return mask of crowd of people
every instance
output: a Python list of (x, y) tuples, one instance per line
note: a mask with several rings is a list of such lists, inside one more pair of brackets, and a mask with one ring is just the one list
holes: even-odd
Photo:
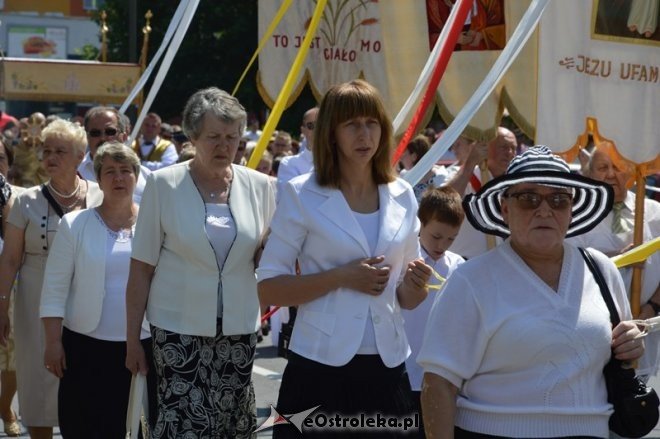
[[(8, 436), (22, 433), (10, 403), (17, 388), (21, 421), (32, 439), (51, 438), (56, 425), (65, 438), (124, 438), (132, 375), (147, 376), (147, 429), (151, 438), (254, 438), (257, 421), (252, 369), (263, 326), (261, 316), (272, 306), (282, 307), (270, 320), (274, 337), (283, 323), (293, 326), (277, 406), (279, 413), (295, 414), (320, 405), (320, 412), (347, 417), (376, 414), (398, 419), (417, 416), (424, 422), (412, 431), (305, 431), (313, 437), (427, 437), (431, 438), (608, 437), (609, 405), (602, 370), (611, 357), (637, 363), (644, 380), (657, 373), (660, 351), (654, 334), (642, 341), (629, 306), (631, 268), (618, 270), (608, 258), (632, 248), (636, 198), (627, 185), (631, 172), (610, 142), (599, 143), (589, 152), (580, 175), (545, 146), (523, 146), (512, 131), (502, 126), (489, 143), (461, 137), (451, 147), (456, 162), (438, 164), (413, 186), (400, 178), (426, 154), (440, 134), (428, 129), (410, 142), (396, 167), (391, 163), (395, 139), (391, 122), (377, 89), (361, 79), (330, 87), (318, 106), (303, 113), (299, 139), (278, 129), (255, 171), (245, 166), (262, 134), (258, 123), (233, 96), (215, 87), (195, 91), (183, 108), (180, 125), (163, 123), (158, 113), (148, 113), (134, 143), (127, 144), (132, 121), (112, 107), (93, 107), (77, 122), (36, 114), (21, 122), (6, 118), (0, 150), (0, 369), (0, 413)], [(641, 319), (660, 315), (660, 262), (656, 254), (643, 263)], [(579, 249), (588, 247), (608, 284), (623, 322), (613, 329), (601, 292)], [(659, 202), (645, 199), (644, 241), (660, 236)], [(274, 438), (298, 437), (299, 431), (292, 424), (274, 426)], [(14, 128), (38, 123), (41, 135), (30, 139)]]

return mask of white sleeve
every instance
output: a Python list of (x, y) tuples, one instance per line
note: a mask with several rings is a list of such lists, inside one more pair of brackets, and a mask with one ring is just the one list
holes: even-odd
[(486, 329), (486, 324), (483, 312), (479, 305), (469, 280), (462, 276), (459, 271), (453, 273), (447, 281), (441, 294), (437, 294), (429, 315), (421, 349), (416, 361), (425, 371), (438, 375), (446, 379), (458, 388), (478, 371), (490, 337)]
[(75, 245), (70, 222), (65, 215), (61, 222), (50, 249), (45, 269), (40, 305), (40, 317), (58, 317), (65, 318), (66, 304), (70, 290), (75, 270)]
[(281, 196), (271, 223), (271, 232), (269, 236), (257, 270), (257, 277), (259, 281), (282, 275), (295, 274), (295, 264), (308, 232), (304, 219), (304, 209), (294, 186), (286, 182), (279, 190)]
[(155, 267), (159, 261), (160, 252), (164, 237), (161, 224), (160, 199), (155, 174), (149, 174), (147, 181), (142, 197), (140, 205), (140, 209), (136, 224), (135, 235), (132, 242), (132, 258), (146, 263)]

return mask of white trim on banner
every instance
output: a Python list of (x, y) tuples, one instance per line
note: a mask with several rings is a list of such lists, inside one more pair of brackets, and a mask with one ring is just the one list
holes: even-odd
[(459, 8), (455, 6), (451, 10), (450, 14), (447, 21), (443, 27), (431, 53), (419, 77), (414, 89), (393, 121), (393, 133), (398, 133), (403, 123), (404, 119), (408, 116), (419, 99), (426, 86), (429, 82), (440, 54), (440, 50), (443, 42), (447, 39), (447, 35), (455, 20)]
[(423, 177), (446, 152), (463, 131), (471, 119), (492, 92), (524, 46), (527, 41), (534, 31), (549, 0), (533, 0), (504, 49), (483, 81), (440, 138), (434, 143), (432, 147), (420, 160), (403, 178), (412, 185), (417, 184)]

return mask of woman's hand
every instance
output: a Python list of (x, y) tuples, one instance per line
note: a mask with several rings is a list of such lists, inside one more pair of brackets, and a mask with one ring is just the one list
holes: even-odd
[(341, 278), (341, 283), (343, 287), (351, 289), (367, 294), (375, 296), (382, 294), (389, 280), (390, 266), (384, 266), (378, 267), (377, 265), (382, 263), (386, 257), (382, 256), (375, 257), (355, 260), (338, 268)]
[(59, 341), (48, 342), (45, 347), (44, 358), (44, 365), (49, 372), (61, 379), (66, 369), (66, 365), (65, 352), (61, 340)]
[(125, 366), (130, 370), (133, 375), (137, 374), (138, 372), (145, 376), (147, 375), (148, 370), (148, 366), (145, 353), (142, 345), (139, 340), (137, 342), (133, 342), (127, 341), (127, 350)]
[(638, 359), (644, 354), (645, 348), (642, 338), (637, 338), (641, 332), (637, 326), (632, 321), (622, 321), (612, 330), (612, 348), (616, 359), (624, 361), (630, 361)]

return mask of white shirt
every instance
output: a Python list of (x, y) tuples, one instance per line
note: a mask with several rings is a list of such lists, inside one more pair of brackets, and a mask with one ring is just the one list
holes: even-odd
[[(594, 248), (604, 253), (610, 254), (619, 252), (633, 242), (633, 231), (617, 234), (612, 233), (612, 224), (614, 213), (610, 212), (595, 228), (584, 234), (568, 239), (568, 241), (579, 247)], [(660, 283), (660, 253), (656, 252), (647, 259), (645, 267), (642, 271), (641, 304), (646, 303), (651, 297)], [(646, 348), (644, 356), (638, 362), (637, 372), (642, 375), (653, 375), (657, 372), (660, 361), (660, 333), (655, 332), (645, 338), (645, 344)], [(643, 241), (647, 242), (660, 236), (660, 203), (645, 197), (644, 204)], [(621, 211), (621, 215), (634, 224), (636, 196), (633, 192), (628, 192), (624, 201), (625, 208)], [(629, 297), (633, 269), (629, 267), (620, 270)]]
[(301, 150), (297, 155), (284, 157), (279, 165), (277, 177), (278, 183), (278, 192), (281, 192), (280, 189), (283, 184), (300, 175), (307, 174), (313, 170), (313, 156), (312, 151), (307, 148), (307, 141), (303, 140), (301, 144)]
[[(215, 253), (218, 267), (221, 273), (224, 266), (227, 256), (236, 237), (236, 226), (228, 204), (205, 203), (206, 214), (205, 227), (210, 243)], [(218, 317), (222, 318), (222, 283), (218, 282)]]
[[(469, 431), (507, 437), (539, 437), (586, 436), (608, 437), (608, 420), (613, 408), (608, 401), (602, 368), (610, 360), (612, 332), (609, 313), (598, 286), (577, 248), (568, 243), (564, 243), (564, 255), (558, 289), (554, 291), (534, 273), (506, 241), (491, 251), (461, 264), (452, 274), (431, 310), (421, 350), (417, 360), (425, 371), (444, 377), (459, 389), (455, 425)], [(622, 320), (630, 319), (631, 315), (621, 278), (613, 263), (603, 254), (592, 250), (592, 254), (608, 285)]]
[[(431, 308), (439, 293), (441, 292), (435, 289), (429, 289), (429, 293), (423, 302), (412, 310), (402, 310), (402, 314), (404, 318), (404, 326), (411, 349), (411, 354), (406, 361), (406, 367), (412, 391), (421, 391), (421, 387), (423, 376), (423, 368), (415, 361), (421, 349), (424, 333)], [(447, 279), (452, 273), (464, 260), (462, 257), (450, 251), (446, 251), (437, 261), (432, 259), (422, 247), (421, 252), (426, 264), (430, 265), (439, 275)], [(437, 285), (441, 282), (432, 275), (429, 282), (430, 285)]]
[[(86, 180), (96, 182), (97, 180), (94, 170), (93, 162), (88, 151), (78, 168), (79, 175)], [(147, 178), (151, 173), (149, 169), (143, 166), (140, 166), (140, 173), (137, 180), (133, 195), (133, 200), (138, 204), (140, 203), (145, 186)]]
[[(452, 251), (466, 258), (472, 258), (488, 251), (487, 238), (486, 234), (474, 228), (469, 221), (465, 220), (461, 226), (458, 234), (452, 246)], [(464, 196), (476, 192), (471, 183), (468, 183), (465, 191)], [(481, 177), (479, 168), (475, 167), (474, 174), (480, 181)], [(504, 242), (500, 237), (494, 236), (496, 246)]]
[[(367, 240), (367, 242), (372, 254), (374, 254), (378, 239), (379, 211), (365, 214), (352, 211)], [(363, 355), (369, 355), (378, 354), (378, 351), (374, 329), (374, 325), (370, 309), (367, 317), (360, 347), (357, 353)]]
[[(162, 155), (160, 161), (151, 161), (143, 160), (142, 165), (152, 171), (177, 163), (178, 157), (175, 145), (170, 141)], [(161, 140), (162, 139), (158, 136), (150, 143), (146, 145), (142, 139), (140, 143), (140, 150), (142, 154), (142, 157), (147, 157)]]

